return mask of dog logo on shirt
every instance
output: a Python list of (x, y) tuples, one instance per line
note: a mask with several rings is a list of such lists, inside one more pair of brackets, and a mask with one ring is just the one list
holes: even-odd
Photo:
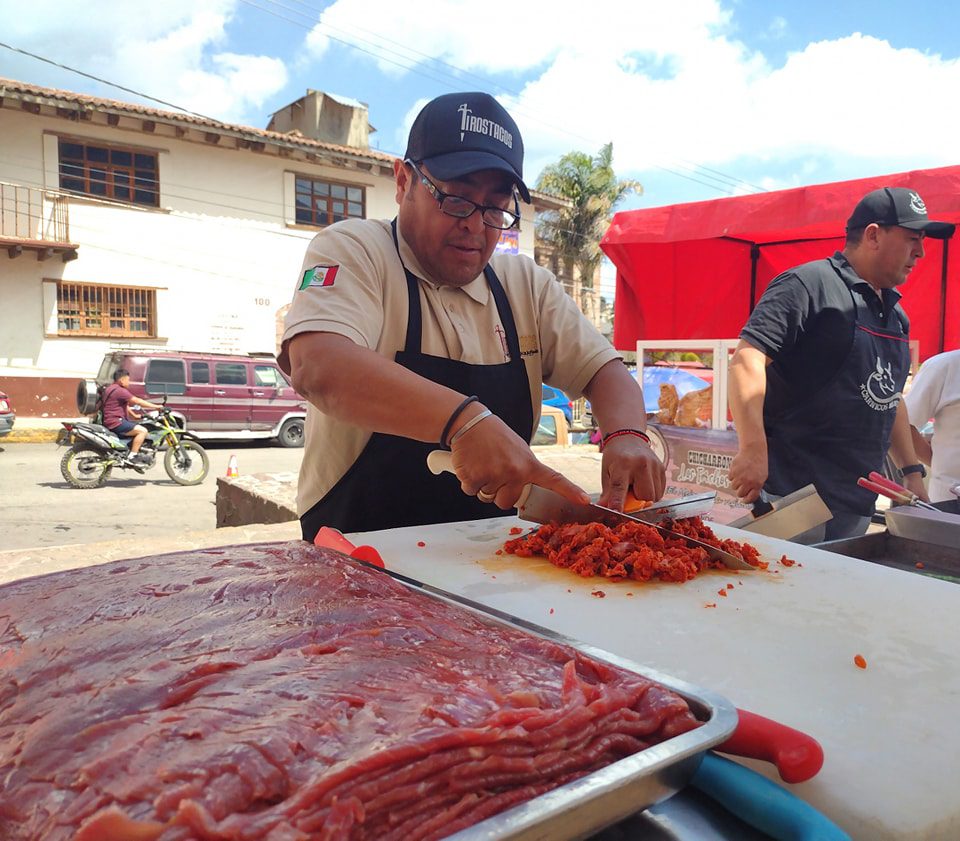
[(896, 408), (900, 401), (901, 392), (897, 390), (891, 369), (891, 362), (884, 367), (877, 356), (875, 368), (868, 377), (866, 383), (860, 386), (862, 398), (874, 411), (885, 411)]

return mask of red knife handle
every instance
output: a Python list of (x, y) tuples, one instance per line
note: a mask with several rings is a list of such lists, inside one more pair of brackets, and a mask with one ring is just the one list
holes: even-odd
[(337, 529), (324, 526), (319, 529), (313, 543), (319, 547), (333, 549), (356, 559), (381, 568), (386, 567), (379, 553), (374, 547), (367, 545), (356, 546)]
[(858, 485), (872, 492), (886, 497), (900, 504), (911, 504), (912, 500), (912, 496), (899, 491), (895, 491), (885, 486), (861, 477), (857, 481)]
[(770, 762), (776, 765), (781, 778), (787, 783), (799, 783), (810, 779), (818, 773), (823, 764), (824, 755), (820, 744), (812, 737), (800, 731), (748, 711), (737, 709), (739, 720), (735, 732), (724, 742), (713, 749), (717, 751)]
[(889, 479), (876, 471), (873, 471), (868, 474), (868, 479), (878, 485), (882, 486), (903, 496), (912, 497), (915, 495), (907, 488)]

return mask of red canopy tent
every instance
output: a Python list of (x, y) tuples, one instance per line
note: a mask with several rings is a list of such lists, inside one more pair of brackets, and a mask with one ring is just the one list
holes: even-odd
[[(600, 246), (617, 267), (614, 345), (621, 349), (635, 349), (637, 340), (735, 338), (767, 285), (779, 273), (801, 263), (827, 256), (842, 248), (846, 220), (859, 199), (868, 192), (882, 186), (903, 186), (916, 190), (926, 203), (931, 218), (960, 223), (960, 165), (737, 197), (617, 213)], [(904, 308), (911, 320), (911, 339), (919, 340), (921, 360), (941, 351), (960, 347), (960, 256), (951, 254), (950, 241), (925, 240), (926, 253), (902, 288)]]

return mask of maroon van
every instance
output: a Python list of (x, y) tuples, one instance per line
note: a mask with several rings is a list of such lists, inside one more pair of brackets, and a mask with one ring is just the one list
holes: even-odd
[(130, 390), (136, 395), (155, 402), (166, 395), (168, 406), (185, 421), (186, 427), (198, 437), (207, 440), (242, 440), (275, 438), (284, 447), (303, 447), (306, 402), (292, 387), (272, 355), (234, 355), (172, 351), (114, 350), (105, 355), (95, 380), (82, 380), (78, 387), (77, 403), (80, 414), (89, 415), (95, 412), (97, 388), (112, 383), (114, 371), (122, 367), (130, 372)]

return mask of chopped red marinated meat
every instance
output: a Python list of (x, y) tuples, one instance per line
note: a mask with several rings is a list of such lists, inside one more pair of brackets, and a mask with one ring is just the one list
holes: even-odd
[(427, 596), (330, 550), (297, 542), (184, 553), (82, 569), (23, 581), (1, 587), (0, 658), (4, 673), (0, 693), (0, 837), (8, 841), (173, 841), (439, 838), (699, 724), (681, 697), (642, 677)]
[[(724, 568), (722, 562), (710, 559), (705, 550), (698, 547), (690, 547), (681, 539), (666, 537), (658, 530), (639, 522), (624, 522), (612, 528), (599, 523), (583, 524), (548, 524), (527, 535), (506, 542), (503, 547), (506, 552), (522, 557), (543, 556), (553, 564), (585, 577), (602, 576), (616, 581), (628, 579), (642, 581), (686, 582), (708, 568)], [(692, 537), (733, 554), (759, 569), (766, 569), (768, 564), (760, 559), (758, 551), (752, 546), (727, 539), (722, 540), (698, 517), (679, 520), (668, 520), (661, 523), (665, 528), (688, 537)]]

